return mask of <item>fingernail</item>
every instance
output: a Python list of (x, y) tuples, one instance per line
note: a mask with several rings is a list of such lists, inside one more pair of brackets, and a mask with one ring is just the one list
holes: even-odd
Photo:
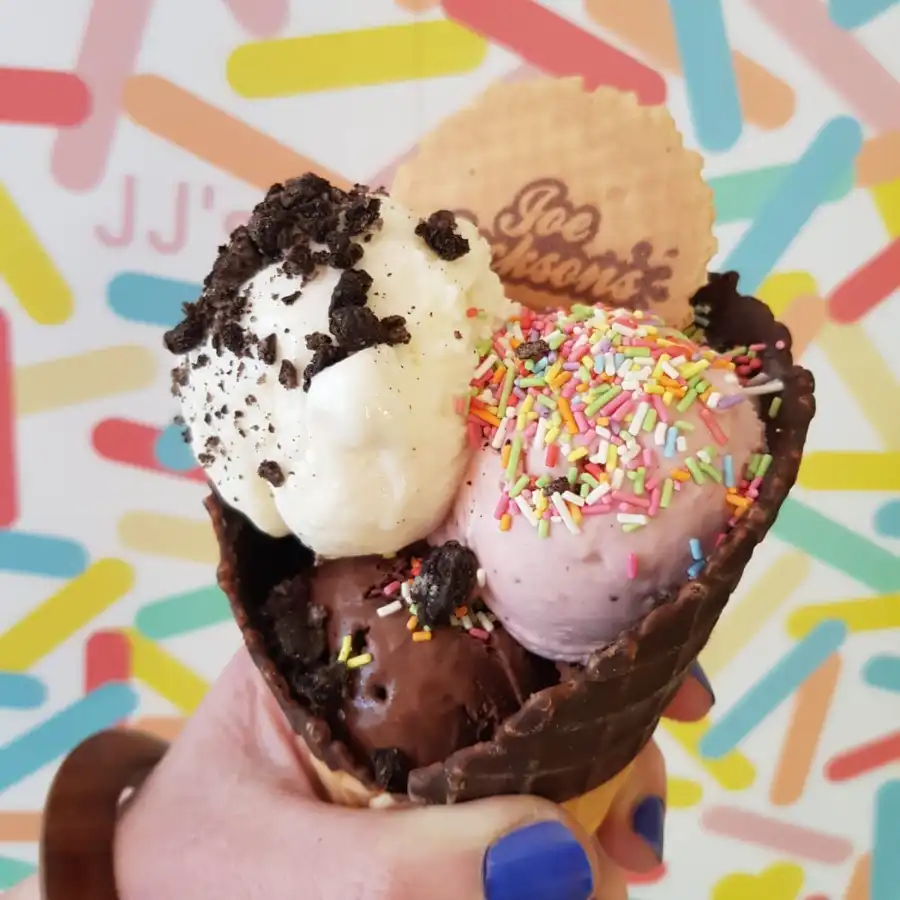
[(665, 803), (660, 797), (653, 795), (644, 798), (635, 808), (632, 815), (632, 825), (634, 832), (650, 846), (658, 860), (663, 861), (664, 838)]
[(705, 690), (709, 695), (713, 704), (715, 704), (716, 700), (713, 689), (701, 665), (695, 661), (690, 668), (690, 674)]
[(529, 825), (502, 837), (489, 848), (485, 856), (483, 877), (486, 900), (588, 900), (593, 890), (592, 870), (586, 852), (570, 830), (559, 821), (544, 821)]

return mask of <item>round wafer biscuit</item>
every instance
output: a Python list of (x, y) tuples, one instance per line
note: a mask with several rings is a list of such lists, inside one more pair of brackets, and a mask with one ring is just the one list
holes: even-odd
[(469, 106), (447, 118), (422, 140), (417, 153), (397, 170), (391, 194), (424, 216), (442, 208), (474, 220), (494, 248), (494, 267), (513, 298), (531, 306), (602, 302), (652, 311), (676, 327), (683, 328), (691, 321), (690, 297), (707, 282), (707, 266), (715, 252), (713, 195), (701, 176), (703, 161), (698, 153), (687, 150), (672, 117), (663, 106), (639, 106), (636, 96), (608, 88), (585, 92), (581, 78), (554, 79), (541, 77), (517, 82), (500, 82), (490, 87)]

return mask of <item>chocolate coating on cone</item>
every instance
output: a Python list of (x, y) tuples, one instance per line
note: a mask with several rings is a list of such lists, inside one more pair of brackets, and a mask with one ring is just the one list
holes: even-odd
[[(770, 528), (797, 477), (808, 427), (815, 410), (812, 373), (792, 363), (790, 333), (759, 300), (737, 294), (737, 274), (714, 275), (694, 299), (696, 310), (709, 320), (705, 338), (717, 349), (764, 342), (764, 368), (785, 383), (779, 417), (767, 422), (767, 442), (773, 461), (756, 502), (710, 556), (701, 576), (688, 582), (614, 642), (594, 653), (586, 666), (569, 668), (559, 683), (534, 693), (523, 706), (500, 724), (489, 741), (457, 749), (444, 760), (410, 772), (408, 790), (410, 799), (432, 803), (451, 803), (500, 794), (533, 793), (560, 803), (599, 786), (624, 768), (650, 739), (660, 716), (706, 642), (755, 549)], [(291, 692), (288, 682), (273, 660), (270, 636), (263, 635), (259, 611), (273, 587), (289, 576), (313, 577), (313, 557), (293, 538), (273, 539), (258, 532), (241, 516), (212, 496), (207, 503), (221, 548), (219, 580), (229, 599), (250, 651), (294, 728), (329, 769), (347, 771), (376, 790), (374, 773), (328, 725), (313, 716)]]

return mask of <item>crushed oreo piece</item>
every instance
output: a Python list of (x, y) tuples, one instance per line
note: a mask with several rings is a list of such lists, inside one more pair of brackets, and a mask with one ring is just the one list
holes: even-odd
[[(309, 245), (309, 239), (302, 235), (287, 251), (283, 261), (282, 268), (286, 275), (293, 277), (309, 278), (315, 271), (317, 264)], [(299, 292), (290, 296), (295, 299)]]
[(356, 269), (346, 269), (341, 275), (332, 293), (329, 308), (329, 315), (337, 309), (350, 306), (360, 307), (366, 305), (368, 292), (373, 282), (372, 278), (367, 271)]
[(308, 350), (317, 351), (333, 344), (332, 337), (322, 332), (313, 332), (305, 336), (305, 343)]
[(244, 330), (238, 322), (229, 322), (223, 328), (221, 332), (221, 340), (223, 345), (234, 354), (238, 356), (243, 355), (247, 345), (247, 336)]
[[(245, 283), (266, 266), (277, 262), (288, 277), (302, 276), (304, 286), (324, 264), (342, 271), (329, 308), (331, 335), (309, 335), (307, 345), (314, 357), (304, 369), (302, 383), (306, 391), (313, 376), (357, 351), (381, 343), (392, 345), (410, 341), (404, 318), (395, 315), (382, 320), (365, 307), (372, 278), (365, 271), (353, 268), (363, 256), (362, 242), (381, 224), (381, 200), (360, 184), (345, 192), (317, 174), (309, 174), (272, 185), (247, 222), (232, 233), (229, 243), (219, 248), (218, 256), (204, 283), (204, 290), (197, 303), (185, 305), (185, 319), (165, 336), (168, 350), (179, 355), (193, 350), (209, 337), (217, 354), (225, 349), (240, 357), (250, 356), (255, 345), (260, 360), (271, 366), (277, 361), (277, 337), (273, 334), (260, 340), (243, 325), (249, 299)], [(453, 230), (453, 217), (432, 216), (429, 234)], [(288, 365), (279, 370), (279, 380), (285, 387), (293, 387), (299, 379), (296, 368)], [(287, 306), (295, 303), (302, 293), (299, 289), (280, 298)], [(188, 381), (186, 369), (176, 376), (182, 385)], [(317, 243), (325, 249), (313, 249)]]
[(259, 359), (264, 363), (268, 365), (274, 365), (277, 355), (277, 339), (276, 334), (272, 333), (258, 343), (258, 349)]
[(275, 259), (282, 253), (282, 232), (290, 226), (290, 218), (283, 214), (279, 215), (268, 203), (267, 199), (261, 204), (256, 207), (247, 226), (250, 239), (264, 258)]
[(290, 179), (283, 185), (279, 185), (278, 200), (284, 208), (290, 208), (299, 203), (312, 201), (320, 198), (329, 196), (333, 188), (329, 181), (323, 177), (309, 171), (298, 178)]
[(345, 226), (349, 235), (356, 236), (364, 234), (377, 224), (380, 216), (381, 200), (375, 197), (366, 196), (364, 187), (358, 186), (358, 194), (345, 213)]
[(299, 384), (298, 373), (296, 367), (291, 361), (284, 359), (281, 364), (278, 379), (280, 384), (286, 389), (291, 390), (297, 388)]
[(438, 257), (446, 261), (453, 261), (465, 255), (470, 249), (469, 241), (456, 231), (456, 216), (448, 210), (438, 210), (430, 215), (427, 220), (421, 220), (414, 230), (435, 253)]
[(329, 261), (332, 266), (339, 269), (348, 269), (355, 265), (363, 256), (363, 248), (347, 235), (338, 232), (328, 235), (327, 242), (330, 254)]
[(412, 764), (408, 757), (397, 747), (377, 748), (372, 751), (371, 758), (376, 783), (383, 789), (391, 793), (406, 794), (409, 773), (412, 768)]
[(248, 231), (247, 226), (240, 226), (231, 233), (229, 244), (218, 247), (218, 255), (210, 273), (204, 281), (204, 288), (211, 289), (209, 294), (205, 293), (200, 302), (209, 299), (213, 307), (222, 299), (221, 292), (231, 290), (237, 291), (241, 284), (258, 272), (266, 262)]
[(311, 602), (312, 593), (309, 572), (305, 572), (279, 582), (269, 593), (261, 609), (261, 614), (269, 621), (270, 650), (283, 660), (287, 680), (295, 696), (307, 705), (315, 716), (332, 716), (349, 692), (351, 671), (343, 664), (329, 660), (327, 625), (328, 611), (324, 608)]
[(315, 375), (347, 358), (348, 353), (344, 348), (333, 345), (330, 341), (315, 350), (312, 360), (305, 368), (303, 374), (303, 391), (308, 393), (312, 379)]
[(524, 342), (516, 348), (516, 354), (519, 359), (528, 360), (540, 359), (549, 354), (550, 348), (546, 341), (539, 339), (540, 340)]
[[(183, 321), (165, 334), (165, 345), (172, 354), (181, 355), (198, 348), (208, 337), (217, 353), (224, 348), (240, 356), (247, 355), (257, 339), (245, 332), (241, 321), (249, 302), (243, 285), (266, 266), (280, 261), (287, 276), (303, 276), (304, 283), (315, 275), (317, 266), (328, 265), (347, 270), (357, 262), (364, 251), (355, 238), (364, 237), (379, 224), (381, 201), (371, 196), (365, 187), (357, 186), (347, 193), (314, 174), (308, 173), (301, 177), (274, 184), (255, 208), (246, 226), (240, 226), (233, 231), (227, 244), (220, 247), (215, 261), (204, 282), (202, 294), (196, 303), (185, 305)], [(296, 301), (301, 292), (295, 291), (282, 298), (288, 306)], [(327, 250), (313, 252), (312, 243), (325, 244)]]
[(296, 694), (305, 701), (313, 715), (325, 718), (334, 715), (335, 709), (339, 707), (348, 693), (352, 670), (341, 663), (334, 662), (313, 670), (296, 672), (290, 680), (291, 686)]
[(381, 341), (382, 330), (380, 321), (375, 313), (367, 306), (349, 306), (336, 309), (329, 315), (329, 327), (338, 345), (348, 353), (355, 353), (377, 344)]
[(166, 332), (164, 336), (164, 343), (169, 352), (179, 355), (187, 353), (201, 345), (205, 336), (205, 324), (202, 316), (198, 310), (197, 304), (189, 303), (184, 306), (185, 318), (172, 329)]
[(404, 316), (395, 315), (385, 317), (380, 320), (381, 332), (381, 342), (390, 346), (394, 346), (400, 344), (406, 344), (410, 342), (411, 336), (406, 326), (406, 320)]
[(283, 485), (285, 481), (285, 476), (279, 464), (271, 460), (265, 460), (259, 464), (257, 472), (260, 477), (269, 483), (274, 487), (279, 487)]
[(431, 627), (447, 623), (456, 608), (467, 603), (477, 584), (478, 561), (474, 553), (456, 541), (451, 540), (431, 550), (423, 561), (419, 575), (414, 580), (411, 590), (411, 597), (417, 608), (417, 617), (421, 625)]
[(324, 607), (312, 603), (309, 579), (305, 574), (284, 581), (274, 587), (267, 598), (262, 611), (272, 622), (272, 630), (281, 651), (293, 661), (307, 668), (327, 662), (328, 641), (326, 628), (328, 613)]
[(186, 362), (172, 369), (171, 373), (172, 383), (172, 394), (176, 396), (180, 396), (180, 389), (186, 387), (189, 382), (189, 371)]
[(549, 483), (543, 487), (543, 493), (547, 496), (553, 496), (551, 495), (558, 492), (561, 493), (571, 490), (571, 484), (567, 478), (562, 476), (554, 479)]

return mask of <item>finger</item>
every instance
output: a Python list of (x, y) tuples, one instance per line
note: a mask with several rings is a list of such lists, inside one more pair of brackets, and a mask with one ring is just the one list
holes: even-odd
[(215, 760), (216, 767), (223, 771), (253, 771), (257, 779), (269, 784), (277, 784), (281, 790), (286, 786), (299, 796), (316, 797), (316, 779), (305, 759), (297, 750), (298, 739), (269, 687), (245, 647), (241, 647), (209, 690), (194, 715), (188, 720), (165, 760), (166, 768), (179, 768), (179, 775), (188, 775), (198, 759)]
[(4, 900), (41, 900), (38, 882), (36, 876), (32, 876), (27, 879), (19, 883), (3, 894)]
[(611, 860), (595, 838), (598, 849), (601, 873), (601, 882), (592, 900), (628, 900), (628, 890), (625, 872)]
[(692, 665), (688, 675), (678, 690), (664, 713), (667, 718), (689, 722), (701, 720), (709, 711), (716, 701), (711, 685), (699, 663), (695, 661)]
[[(497, 900), (587, 900), (599, 891), (605, 877), (596, 842), (558, 807), (536, 797), (499, 797), (451, 806), (355, 812), (341, 809), (334, 825), (334, 839), (344, 846), (349, 842), (348, 829), (356, 835), (355, 845), (367, 848), (362, 859), (354, 861), (366, 871), (366, 884), (375, 889), (365, 896), (385, 900)], [(609, 900), (622, 900), (616, 894), (609, 894)]]
[[(317, 807), (315, 832), (327, 856), (328, 840), (340, 856), (348, 844), (364, 848), (362, 856), (354, 855), (354, 865), (366, 870), (366, 897), (405, 900), (426, 896), (431, 900), (482, 900), (585, 900), (597, 896), (591, 892), (607, 877), (601, 865), (602, 853), (594, 835), (586, 833), (577, 821), (557, 805), (532, 796), (498, 797), (448, 806), (408, 806), (379, 804), (364, 809), (358, 782), (348, 786), (348, 776), (328, 772), (312, 756), (302, 740), (297, 742), (297, 752), (319, 781), (320, 795), (333, 801)], [(619, 900), (617, 893), (609, 893), (609, 900)]]
[[(132, 889), (150, 877), (147, 858), (185, 859), (178, 837), (158, 823), (190, 817), (196, 831), (204, 836), (191, 850), (190, 872), (206, 872), (203, 897), (219, 895), (271, 900), (296, 896), (297, 879), (312, 871), (322, 896), (364, 896), (369, 900), (538, 900), (586, 900), (602, 876), (595, 841), (554, 804), (531, 797), (498, 798), (453, 806), (388, 809), (352, 809), (317, 801), (315, 790), (308, 790), (309, 751), (292, 735), (262, 681), (246, 658), (239, 655), (221, 676), (210, 697), (173, 746), (150, 787), (123, 823), (120, 874)], [(186, 874), (174, 862), (165, 871), (175, 887)], [(352, 866), (348, 866), (348, 851), (353, 847)]]
[(666, 776), (664, 759), (655, 742), (650, 742), (636, 759), (628, 779), (616, 796), (608, 816), (598, 830), (597, 835), (602, 847), (613, 861), (628, 871), (643, 872), (653, 869), (662, 861), (663, 851), (666, 786)]

